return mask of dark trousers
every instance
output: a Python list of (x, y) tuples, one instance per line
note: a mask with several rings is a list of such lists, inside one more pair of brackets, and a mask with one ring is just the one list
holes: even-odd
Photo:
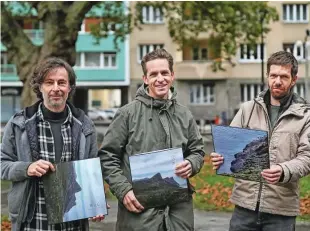
[(231, 219), (229, 231), (295, 231), (296, 216), (285, 216), (266, 213), (255, 211), (250, 210), (237, 206), (236, 206)]

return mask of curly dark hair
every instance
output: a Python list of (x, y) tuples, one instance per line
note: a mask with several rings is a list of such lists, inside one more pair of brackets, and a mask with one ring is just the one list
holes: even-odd
[(293, 79), (297, 74), (298, 72), (298, 63), (296, 59), (292, 53), (285, 51), (279, 51), (277, 52), (272, 54), (269, 58), (267, 62), (267, 74), (269, 74), (271, 65), (278, 65), (283, 66), (290, 65), (291, 67), (291, 75)]
[(40, 91), (40, 87), (42, 83), (43, 83), (46, 76), (52, 71), (58, 68), (65, 68), (68, 74), (69, 82), (71, 90), (69, 94), (68, 98), (71, 98), (74, 94), (76, 87), (76, 75), (73, 69), (67, 62), (60, 58), (55, 57), (51, 57), (46, 59), (45, 59), (37, 65), (34, 71), (31, 82), (30, 84), (33, 90), (36, 94), (38, 98), (42, 100), (43, 98), (42, 94)]

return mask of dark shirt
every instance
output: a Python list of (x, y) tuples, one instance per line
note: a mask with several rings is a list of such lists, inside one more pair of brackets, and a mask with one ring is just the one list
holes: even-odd
[(47, 120), (50, 124), (54, 140), (55, 156), (55, 163), (59, 163), (61, 159), (63, 147), (63, 139), (61, 131), (61, 126), (66, 119), (68, 114), (68, 111), (67, 106), (64, 111), (60, 112), (55, 112), (51, 111), (43, 105), (42, 108), (42, 112), (45, 120)]
[(271, 123), (272, 128), (274, 128), (274, 126), (279, 117), (280, 113), (279, 114), (280, 108), (280, 106), (278, 106), (270, 105), (269, 115)]

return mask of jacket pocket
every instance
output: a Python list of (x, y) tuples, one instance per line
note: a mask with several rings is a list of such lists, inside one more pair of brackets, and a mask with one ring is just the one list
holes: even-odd
[(25, 181), (22, 181), (18, 182), (13, 182), (12, 184), (12, 188), (8, 194), (8, 198), (9, 212), (13, 217), (15, 213), (16, 217), (17, 216), (19, 212), (22, 205), (22, 201), (24, 194), (24, 188), (26, 183)]

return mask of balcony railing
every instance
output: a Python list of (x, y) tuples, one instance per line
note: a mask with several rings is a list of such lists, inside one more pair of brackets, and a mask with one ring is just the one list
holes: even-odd
[(14, 64), (1, 64), (1, 75), (15, 75), (17, 74), (16, 67)]
[(24, 32), (32, 41), (35, 45), (41, 45), (43, 43), (44, 37), (44, 30), (42, 29), (33, 29), (29, 30), (24, 30)]

